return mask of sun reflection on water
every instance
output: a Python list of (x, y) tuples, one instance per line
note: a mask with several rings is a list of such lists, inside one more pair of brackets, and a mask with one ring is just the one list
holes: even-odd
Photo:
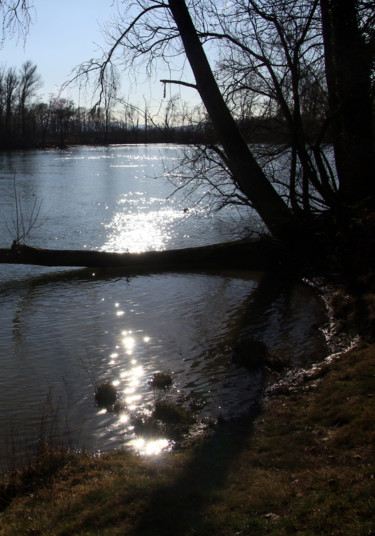
[[(116, 350), (110, 353), (108, 363), (117, 368), (117, 378), (111, 382), (117, 389), (119, 397), (119, 409), (111, 413), (115, 418), (114, 429), (117, 435), (120, 427), (124, 440), (124, 444), (134, 450), (141, 455), (148, 456), (157, 456), (166, 451), (172, 449), (172, 442), (165, 438), (160, 437), (156, 438), (146, 438), (136, 435), (133, 420), (144, 404), (145, 377), (148, 372), (143, 365), (139, 363), (136, 352), (142, 351), (142, 343), (147, 345), (150, 341), (151, 337), (140, 333), (134, 332), (130, 329), (120, 331), (120, 338), (121, 344), (116, 346)], [(108, 410), (103, 409), (98, 412), (98, 415), (104, 415)], [(119, 310), (120, 305), (117, 301), (114, 305), (116, 310)]]
[(126, 382), (126, 386), (123, 391), (123, 393), (125, 396), (125, 401), (127, 406), (129, 410), (133, 410), (137, 408), (135, 402), (141, 400), (142, 396), (136, 392), (139, 387), (144, 373), (144, 368), (140, 365), (134, 365), (129, 371), (125, 371), (121, 374), (122, 378), (127, 380)]
[(130, 442), (130, 446), (136, 450), (139, 454), (149, 456), (155, 455), (159, 455), (163, 452), (171, 448), (171, 442), (166, 439), (154, 439), (136, 438)]
[(101, 249), (105, 251), (113, 251), (118, 252), (125, 251), (135, 253), (151, 250), (162, 250), (166, 248), (167, 244), (171, 237), (170, 231), (172, 224), (178, 219), (182, 217), (181, 211), (173, 209), (159, 210), (153, 211), (130, 213), (117, 212), (113, 217), (111, 222), (105, 225), (107, 232), (108, 239)]
[(135, 338), (131, 335), (132, 331), (126, 332), (128, 331), (123, 331), (125, 332), (122, 332), (123, 337), (122, 341), (124, 348), (125, 346), (125, 351), (127, 355), (132, 355), (134, 350), (135, 344)]

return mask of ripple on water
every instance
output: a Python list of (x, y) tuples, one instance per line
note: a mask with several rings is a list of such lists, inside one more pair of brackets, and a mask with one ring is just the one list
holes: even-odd
[[(26, 437), (34, 434), (49, 392), (54, 408), (45, 409), (52, 424), (56, 416), (68, 424), (70, 440), (86, 448), (106, 450), (130, 444), (148, 455), (169, 448), (165, 438), (159, 437), (154, 444), (134, 435), (131, 416), (152, 410), (156, 397), (165, 396), (199, 409), (201, 416), (212, 418), (235, 416), (250, 407), (258, 395), (262, 384), (262, 372), (247, 374), (243, 369), (232, 364), (230, 347), (235, 341), (259, 281), (259, 275), (238, 277), (233, 275), (167, 274), (113, 279), (93, 278), (88, 280), (72, 277), (59, 282), (50, 279), (21, 287), (3, 309), (0, 339), (3, 372), (0, 382), (0, 401), (5, 410), (0, 417), (2, 430), (16, 427)], [(308, 329), (316, 319), (319, 312), (319, 302), (306, 290), (297, 289), (288, 295), (288, 312), (285, 311), (285, 298), (279, 298), (254, 324), (254, 329), (272, 347), (280, 345), (298, 361), (310, 345), (313, 352), (315, 342)], [(116, 386), (124, 410), (119, 413), (98, 411), (94, 398), (95, 385), (111, 380)], [(173, 385), (166, 393), (150, 389), (150, 380), (155, 372), (167, 370), (173, 374)]]
[[(281, 348), (297, 363), (302, 363), (321, 345), (321, 332), (310, 328), (321, 321), (320, 305), (312, 293), (301, 288), (286, 292), (265, 305), (253, 296), (259, 285), (260, 274), (184, 275), (172, 274), (115, 278), (88, 271), (33, 267), (3, 266), (0, 275), (0, 357), (2, 368), (0, 379), (0, 428), (3, 433), (0, 455), (12, 444), (34, 446), (40, 433), (67, 437), (72, 445), (99, 450), (118, 448), (133, 440), (144, 453), (158, 450), (162, 444), (147, 446), (144, 438), (134, 438), (130, 413), (151, 412), (157, 396), (167, 396), (186, 405), (193, 404), (205, 417), (231, 416), (249, 407), (259, 390), (262, 379), (261, 373), (248, 374), (230, 363), (230, 346), (244, 326), (272, 348)], [(233, 239), (250, 222), (259, 226), (248, 209), (226, 207), (213, 217), (208, 208), (203, 190), (195, 190), (196, 198), (187, 200), (183, 191), (176, 192), (169, 179), (181, 155), (181, 148), (176, 146), (124, 146), (109, 147), (72, 147), (67, 150), (33, 151), (1, 154), (0, 203), (3, 247), (8, 247), (13, 238), (7, 228), (14, 220), (14, 175), (17, 171), (17, 186), (26, 219), (36, 198), (42, 201), (40, 217), (44, 224), (34, 229), (31, 243), (36, 246), (64, 249), (108, 249), (116, 251), (189, 247)], [(121, 412), (98, 411), (94, 396), (96, 385), (108, 381), (114, 382), (126, 409)], [(148, 384), (155, 372), (167, 370), (173, 375), (173, 384), (167, 393), (156, 393)], [(255, 302), (262, 313), (248, 315)]]

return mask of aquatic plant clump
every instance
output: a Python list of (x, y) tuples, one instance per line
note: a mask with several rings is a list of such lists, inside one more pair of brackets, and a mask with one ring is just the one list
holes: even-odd
[(149, 383), (149, 384), (152, 388), (163, 389), (165, 390), (171, 386), (173, 382), (171, 374), (166, 372), (158, 372), (153, 375), (153, 376)]
[(187, 409), (180, 405), (168, 400), (162, 399), (156, 401), (153, 411), (148, 415), (138, 416), (132, 418), (132, 424), (137, 435), (149, 437), (166, 437), (175, 440), (179, 440), (187, 434), (188, 434), (190, 429), (197, 421), (194, 414), (191, 410)]
[(153, 417), (167, 424), (175, 424), (184, 425), (191, 424), (195, 421), (192, 413), (181, 406), (165, 400), (158, 400), (155, 404), (155, 408), (153, 412)]
[(113, 407), (117, 400), (117, 389), (113, 384), (109, 382), (105, 382), (97, 387), (95, 393), (95, 399), (97, 404), (99, 408), (106, 408)]

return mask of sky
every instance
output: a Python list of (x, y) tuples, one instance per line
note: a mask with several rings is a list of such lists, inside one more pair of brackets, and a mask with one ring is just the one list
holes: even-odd
[[(32, 15), (33, 22), (30, 27), (25, 44), (22, 39), (8, 39), (0, 50), (0, 66), (15, 67), (17, 71), (25, 61), (30, 60), (37, 65), (43, 84), (37, 93), (47, 102), (51, 94), (57, 95), (61, 87), (71, 76), (73, 69), (78, 65), (92, 58), (101, 56), (100, 47), (105, 45), (105, 40), (101, 28), (116, 13), (112, 0), (35, 0), (35, 10)], [(145, 98), (151, 106), (158, 107), (163, 97), (163, 87), (159, 80), (162, 75), (153, 80), (142, 80), (142, 84), (136, 88), (128, 82), (130, 76), (126, 72), (121, 74), (121, 95), (128, 101), (141, 106)], [(72, 99), (76, 104), (89, 105), (89, 99), (76, 88), (71, 87), (64, 90), (62, 97)], [(188, 90), (181, 96), (186, 100), (194, 100), (195, 96)], [(175, 86), (169, 90), (169, 96), (178, 92), (179, 88)]]

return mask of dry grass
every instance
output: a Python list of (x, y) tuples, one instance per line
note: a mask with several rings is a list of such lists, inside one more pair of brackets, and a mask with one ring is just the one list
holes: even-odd
[(248, 418), (231, 426), (223, 425), (190, 448), (155, 458), (142, 459), (130, 453), (116, 453), (96, 458), (87, 454), (73, 455), (63, 451), (44, 451), (35, 463), (20, 473), (14, 473), (4, 478), (0, 490), (0, 536), (27, 535), (86, 535), (212, 535), (218, 536), (241, 535), (349, 535), (368, 536), (375, 528), (375, 466), (374, 462), (375, 370), (375, 345), (364, 345), (327, 367), (312, 383), (303, 384), (295, 393), (279, 395), (267, 401), (255, 420)]

